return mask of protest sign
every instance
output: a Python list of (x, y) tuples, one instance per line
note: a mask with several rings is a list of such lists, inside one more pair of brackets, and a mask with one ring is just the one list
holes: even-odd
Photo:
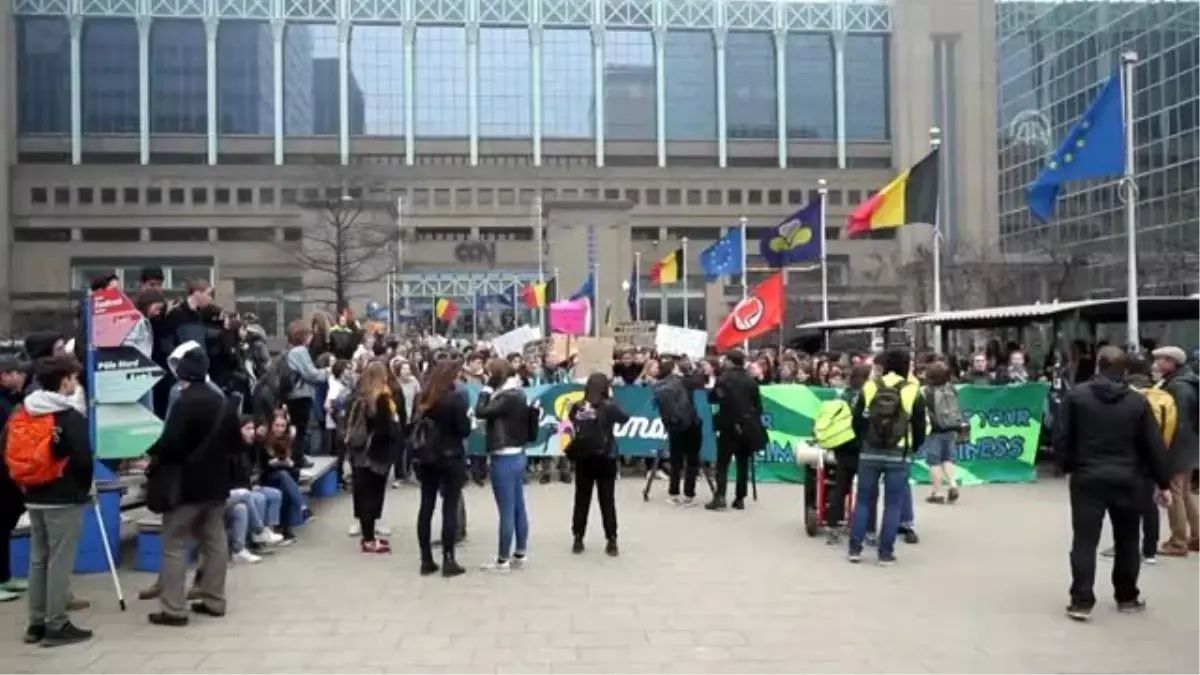
[(541, 340), (543, 336), (540, 328), (528, 325), (524, 325), (493, 338), (490, 342), (492, 353), (499, 357), (506, 358), (512, 353), (523, 354), (525, 346), (530, 342)]
[(590, 304), (586, 297), (581, 299), (556, 302), (550, 304), (550, 327), (553, 332), (571, 335), (583, 335), (589, 332), (589, 326)]
[(707, 331), (684, 328), (665, 324), (657, 324), (655, 338), (655, 345), (659, 354), (679, 356), (684, 355), (694, 360), (705, 358), (708, 341)]
[(613, 338), (605, 337), (596, 338), (588, 337), (580, 337), (576, 342), (578, 349), (574, 371), (575, 377), (581, 381), (593, 373), (602, 373), (610, 378), (612, 374), (612, 367), (615, 342)]
[(615, 324), (613, 328), (613, 336), (618, 347), (654, 347), (657, 323), (652, 321), (623, 321)]

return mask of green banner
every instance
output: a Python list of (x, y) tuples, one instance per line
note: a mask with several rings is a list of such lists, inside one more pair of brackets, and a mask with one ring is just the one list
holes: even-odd
[[(955, 459), (960, 479), (966, 484), (993, 482), (1029, 482), (1035, 478), (1034, 464), (1049, 385), (1043, 382), (1006, 386), (958, 386), (961, 406), (971, 425), (970, 439), (956, 445)], [(813, 424), (821, 403), (834, 397), (837, 390), (796, 385), (763, 386), (764, 421), (768, 429), (769, 446), (756, 456), (756, 476), (761, 482), (802, 480), (802, 470), (795, 460), (795, 444), (811, 441)], [(912, 476), (920, 482), (928, 482), (928, 468), (918, 452)]]

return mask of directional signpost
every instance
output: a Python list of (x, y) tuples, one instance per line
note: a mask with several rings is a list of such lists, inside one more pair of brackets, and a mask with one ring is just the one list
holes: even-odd
[(92, 379), (94, 391), (97, 456), (101, 459), (123, 459), (140, 457), (158, 437), (163, 423), (154, 415), (151, 390), (164, 374), (151, 359), (153, 333), (148, 322), (120, 289), (103, 289), (93, 294), (92, 341), (95, 351)]

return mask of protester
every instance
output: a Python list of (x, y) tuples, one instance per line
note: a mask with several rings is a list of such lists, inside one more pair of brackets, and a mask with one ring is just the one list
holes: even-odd
[(838, 394), (841, 410), (834, 415), (840, 415), (839, 421), (833, 423), (841, 428), (830, 428), (831, 435), (839, 442), (829, 443), (834, 454), (835, 470), (836, 474), (833, 489), (828, 499), (828, 505), (826, 513), (827, 544), (834, 545), (840, 542), (839, 528), (844, 527), (846, 516), (846, 502), (851, 493), (858, 470), (860, 449), (860, 443), (853, 430), (853, 410), (861, 393), (862, 388), (871, 375), (871, 365), (859, 364), (852, 368), (848, 386)]
[(571, 430), (571, 439), (565, 451), (573, 461), (576, 473), (572, 527), (573, 542), (572, 553), (579, 554), (585, 551), (584, 541), (594, 485), (606, 540), (605, 552), (611, 557), (619, 554), (615, 497), (615, 486), (618, 470), (616, 441), (613, 428), (628, 421), (630, 416), (614, 401), (610, 380), (602, 373), (592, 373), (584, 385), (583, 399), (570, 407), (567, 416)]
[(38, 389), (28, 394), (9, 416), (5, 426), (4, 455), (8, 476), (24, 492), (24, 502), (30, 516), (30, 566), (28, 582), (29, 623), (23, 641), (51, 647), (86, 641), (92, 637), (92, 631), (77, 627), (69, 620), (70, 580), (82, 528), (83, 510), (89, 500), (93, 485), (93, 461), (86, 420), (74, 407), (71, 398), (79, 386), (80, 364), (71, 356), (60, 355), (37, 360), (34, 369)]
[(439, 493), (442, 498), (442, 538), (443, 558), (441, 572), (446, 578), (461, 575), (466, 571), (456, 560), (455, 549), (461, 492), (465, 479), (465, 442), (471, 432), (467, 400), (454, 386), (461, 368), (457, 361), (445, 358), (434, 366), (417, 402), (409, 443), (421, 488), (421, 498), (417, 526), (417, 534), (421, 558), (420, 574), (429, 575), (440, 571), (432, 554), (431, 524)]
[(717, 378), (709, 394), (709, 401), (719, 406), (713, 422), (717, 437), (717, 471), (715, 495), (705, 508), (709, 510), (722, 510), (726, 508), (727, 477), (731, 460), (736, 459), (736, 492), (732, 507), (739, 510), (744, 509), (744, 501), (748, 491), (749, 465), (751, 456), (766, 445), (766, 432), (762, 424), (763, 409), (759, 384), (746, 368), (745, 354), (738, 350), (733, 350), (725, 355), (725, 369)]
[(1146, 493), (1146, 476), (1150, 476), (1158, 491), (1157, 498), (1161, 505), (1170, 505), (1170, 467), (1163, 442), (1147, 399), (1134, 393), (1125, 382), (1127, 358), (1124, 350), (1107, 345), (1096, 354), (1096, 377), (1072, 389), (1065, 398), (1056, 423), (1054, 444), (1069, 478), (1073, 541), (1070, 554), (1072, 581), (1067, 616), (1078, 621), (1089, 621), (1096, 600), (1094, 593), (1096, 553), (1105, 514), (1112, 522), (1114, 553), (1112, 577), (1118, 612), (1137, 612), (1145, 608), (1137, 584), (1140, 568), (1138, 527)]
[(376, 536), (375, 525), (382, 516), (388, 478), (395, 458), (395, 446), (404, 421), (400, 417), (404, 402), (395, 400), (390, 385), (390, 375), (386, 364), (377, 361), (370, 364), (363, 373), (356, 394), (347, 414), (346, 452), (353, 470), (352, 476), (354, 503), (354, 514), (360, 526), (361, 552), (374, 554), (391, 552), (389, 541)]
[(280, 534), (284, 537), (285, 544), (291, 544), (295, 539), (294, 528), (313, 517), (306, 500), (299, 487), (300, 470), (293, 459), (296, 430), (290, 424), (286, 412), (281, 410), (273, 415), (267, 427), (262, 430), (264, 452), (260, 459), (260, 467), (263, 483), (279, 490), (283, 497)]
[(310, 419), (315, 410), (314, 403), (316, 392), (314, 387), (327, 381), (328, 371), (317, 368), (309, 350), (315, 333), (300, 320), (296, 320), (289, 326), (288, 335), (289, 348), (283, 357), (290, 386), (286, 386), (286, 406), (290, 422), (295, 430), (295, 437), (292, 443), (292, 460), (298, 469), (310, 468), (313, 464), (307, 457)]
[[(654, 402), (667, 434), (670, 462), (668, 498), (671, 503), (680, 506), (690, 506), (694, 504), (696, 483), (700, 470), (700, 454), (703, 441), (703, 427), (694, 402), (694, 393), (704, 388), (704, 382), (694, 377), (683, 377), (676, 362), (665, 358), (660, 364), (660, 372), (664, 375), (654, 387)], [(679, 496), (681, 477), (683, 482), (683, 496)]]
[[(954, 468), (954, 451), (958, 442), (970, 430), (959, 401), (957, 391), (951, 382), (949, 368), (943, 362), (934, 362), (925, 369), (925, 387), (922, 393), (931, 427), (921, 450), (930, 472), (931, 491), (926, 501), (933, 504), (956, 503), (959, 497)], [(939, 494), (944, 479), (948, 489), (945, 497)]]
[(484, 423), (486, 448), (491, 465), (490, 470), (493, 492), (499, 514), (499, 541), (497, 559), (484, 564), (483, 569), (494, 572), (508, 572), (512, 566), (522, 566), (527, 561), (529, 527), (524, 490), (524, 477), (527, 465), (525, 447), (536, 437), (537, 421), (536, 412), (529, 406), (519, 378), (508, 361), (499, 358), (491, 360), (487, 368), (487, 384), (479, 394), (474, 413), (476, 418)]

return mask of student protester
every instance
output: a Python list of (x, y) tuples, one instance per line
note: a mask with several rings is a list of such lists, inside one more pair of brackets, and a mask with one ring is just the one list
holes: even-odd
[[(283, 497), (280, 534), (284, 537), (283, 545), (288, 545), (294, 542), (295, 538), (294, 528), (313, 517), (305, 497), (299, 487), (300, 471), (293, 459), (293, 445), (296, 434), (295, 428), (289, 425), (289, 420), (285, 411), (278, 411), (272, 417), (267, 427), (262, 429), (263, 447), (264, 452), (260, 457), (260, 472), (263, 484), (276, 488), (281, 492)], [(300, 515), (298, 519), (294, 516), (298, 509)]]
[(29, 510), (31, 555), (28, 583), (29, 621), (24, 640), (27, 644), (40, 643), (48, 648), (90, 640), (93, 631), (79, 628), (69, 620), (70, 580), (82, 527), (83, 511), (90, 498), (93, 480), (93, 461), (85, 417), (74, 407), (71, 398), (79, 386), (80, 364), (71, 356), (61, 355), (40, 360), (34, 365), (39, 390), (29, 393), (9, 416), (4, 432), (4, 459), (10, 478), (24, 493), (25, 507)]
[[(828, 507), (826, 511), (827, 544), (834, 545), (840, 542), (839, 528), (843, 526), (846, 520), (846, 502), (852, 490), (858, 469), (861, 446), (860, 440), (856, 436), (832, 448), (835, 460), (835, 478), (832, 492), (828, 498)], [(863, 386), (871, 376), (871, 366), (865, 363), (861, 363), (852, 367), (848, 386), (837, 395), (844, 403), (849, 419), (844, 423), (853, 426), (852, 413)]]
[(354, 515), (360, 526), (362, 553), (391, 553), (389, 541), (376, 536), (375, 525), (382, 516), (388, 476), (395, 458), (394, 446), (403, 422), (398, 415), (403, 406), (392, 398), (389, 369), (384, 363), (376, 361), (368, 365), (362, 376), (354, 399), (347, 414), (346, 450), (353, 472)]
[[(684, 377), (676, 361), (665, 357), (660, 363), (661, 378), (654, 388), (653, 400), (667, 434), (670, 457), (668, 498), (671, 503), (678, 506), (690, 506), (694, 504), (696, 483), (700, 472), (700, 454), (703, 441), (703, 427), (694, 403), (694, 393), (704, 388), (704, 381), (697, 377)], [(683, 483), (683, 496), (679, 496), (681, 478)]]
[(311, 355), (310, 348), (314, 335), (313, 331), (301, 319), (291, 322), (288, 331), (289, 347), (285, 355), (287, 370), (293, 380), (285, 403), (288, 413), (289, 420), (295, 431), (295, 437), (292, 442), (292, 459), (297, 469), (311, 468), (312, 464), (311, 460), (307, 459), (309, 430), (311, 418), (315, 410), (314, 405), (316, 386), (325, 384), (328, 378), (328, 371), (317, 368)]
[(1169, 393), (1174, 401), (1177, 412), (1177, 422), (1171, 443), (1168, 447), (1171, 484), (1172, 503), (1167, 512), (1171, 535), (1160, 551), (1163, 556), (1184, 557), (1190, 552), (1200, 551), (1200, 512), (1197, 507), (1196, 495), (1190, 491), (1191, 476), (1200, 461), (1200, 379), (1187, 365), (1187, 355), (1180, 347), (1165, 346), (1153, 350), (1154, 364), (1162, 379), (1159, 388)]
[(617, 518), (615, 502), (615, 485), (618, 471), (616, 442), (614, 434), (614, 427), (629, 421), (629, 415), (614, 401), (611, 383), (602, 373), (593, 373), (585, 383), (583, 400), (572, 405), (567, 414), (571, 429), (571, 440), (565, 452), (573, 460), (576, 475), (572, 527), (573, 541), (572, 552), (578, 554), (584, 551), (584, 542), (594, 486), (596, 493), (606, 540), (606, 553), (611, 556), (619, 555), (617, 535)]
[(1146, 608), (1137, 585), (1140, 570), (1139, 523), (1146, 494), (1145, 480), (1148, 475), (1158, 489), (1156, 499), (1163, 506), (1171, 504), (1170, 469), (1166, 449), (1149, 403), (1125, 383), (1127, 356), (1122, 349), (1106, 345), (1096, 355), (1097, 375), (1088, 382), (1073, 388), (1063, 400), (1054, 429), (1054, 447), (1063, 461), (1062, 469), (1069, 477), (1072, 528), (1070, 605), (1066, 609), (1068, 617), (1078, 621), (1089, 621), (1096, 599), (1094, 593), (1096, 554), (1105, 515), (1112, 521), (1114, 548), (1112, 578), (1118, 612), (1138, 612)]
[(455, 388), (461, 367), (459, 362), (446, 358), (434, 365), (417, 401), (409, 442), (421, 488), (421, 497), (417, 526), (417, 534), (421, 558), (420, 572), (424, 577), (440, 570), (434, 560), (431, 524), (439, 493), (442, 499), (442, 526), (443, 560), (440, 573), (447, 578), (460, 575), (466, 571), (456, 560), (455, 549), (461, 493), (466, 479), (466, 440), (471, 434), (467, 398)]
[(766, 432), (762, 425), (762, 404), (759, 383), (748, 371), (745, 356), (740, 350), (734, 350), (725, 355), (726, 367), (718, 376), (708, 396), (709, 402), (720, 406), (714, 417), (714, 428), (717, 434), (717, 470), (715, 494), (705, 509), (717, 511), (726, 509), (727, 478), (731, 461), (736, 460), (736, 492), (732, 507), (741, 511), (748, 492), (748, 482), (751, 456), (766, 445)]
[[(930, 430), (921, 449), (930, 471), (931, 491), (926, 501), (933, 504), (956, 503), (959, 497), (954, 470), (954, 451), (958, 442), (969, 430), (969, 426), (963, 414), (956, 389), (950, 379), (949, 367), (939, 360), (926, 365), (924, 372), (926, 386), (922, 392), (930, 425)], [(948, 488), (946, 497), (939, 494), (943, 479)]]
[[(26, 581), (12, 576), (10, 557), (11, 536), (25, 510), (24, 499), (21, 489), (13, 482), (6, 466), (0, 463), (0, 545), (0, 603), (18, 600), (27, 588)], [(15, 355), (0, 355), (0, 430), (3, 430), (11, 413), (22, 402), (27, 368)]]
[(527, 561), (529, 526), (524, 493), (524, 478), (527, 466), (525, 446), (535, 438), (537, 421), (536, 414), (529, 405), (519, 378), (508, 361), (498, 358), (489, 362), (487, 386), (480, 392), (475, 409), (475, 417), (484, 423), (486, 448), (491, 464), (491, 479), (494, 496), (499, 513), (499, 541), (497, 557), (483, 566), (486, 571), (507, 572), (514, 566), (521, 566)]
[[(178, 502), (163, 513), (160, 610), (147, 617), (155, 625), (178, 627), (187, 625), (186, 584), (188, 544), (196, 540), (200, 562), (196, 583), (198, 601), (190, 606), (193, 612), (219, 617), (225, 614), (225, 585), (228, 561), (228, 545), (225, 523), (225, 510), (230, 491), (230, 454), (241, 443), (237, 405), (206, 385), (207, 357), (203, 350), (193, 349), (181, 356), (176, 368), (182, 390), (166, 421), (160, 436), (146, 452), (153, 464), (147, 475), (150, 482), (178, 480)], [(177, 491), (165, 485), (158, 488), (165, 494)]]

